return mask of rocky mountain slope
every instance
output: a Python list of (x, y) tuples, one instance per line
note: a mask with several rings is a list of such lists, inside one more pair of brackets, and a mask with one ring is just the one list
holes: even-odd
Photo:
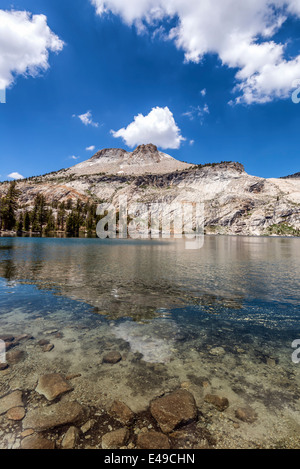
[(283, 177), (282, 179), (291, 179), (300, 178), (300, 172), (297, 173)]
[[(142, 145), (131, 153), (118, 149), (102, 150), (87, 161), (71, 168), (43, 176), (17, 181), (20, 192), (20, 202), (23, 207), (31, 206), (36, 195), (42, 192), (48, 203), (65, 201), (69, 199), (95, 202), (104, 201), (113, 202), (117, 207), (120, 196), (126, 196), (129, 205), (138, 202), (149, 204), (160, 202), (166, 204), (188, 202), (204, 202), (205, 232), (212, 234), (255, 235), (300, 235), (300, 178), (266, 179), (247, 174), (241, 164), (230, 162), (195, 166), (180, 162), (158, 151), (154, 145)], [(7, 189), (7, 183), (1, 183), (0, 188), (0, 197)]]

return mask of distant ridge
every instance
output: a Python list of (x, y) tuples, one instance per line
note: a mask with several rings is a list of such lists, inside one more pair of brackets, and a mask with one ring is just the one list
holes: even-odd
[(292, 175), (290, 175), (283, 177), (280, 178), (282, 179), (293, 179), (300, 178), (300, 172), (296, 173)]

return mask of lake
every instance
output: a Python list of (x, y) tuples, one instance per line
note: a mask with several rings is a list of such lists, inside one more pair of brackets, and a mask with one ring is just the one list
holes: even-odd
[[(95, 409), (104, 408), (115, 399), (123, 400), (135, 413), (143, 413), (152, 399), (179, 388), (187, 389), (195, 396), (200, 415), (197, 425), (210, 434), (217, 447), (298, 447), (300, 422), (300, 364), (292, 360), (292, 342), (300, 338), (300, 239), (292, 238), (206, 236), (202, 250), (186, 250), (184, 240), (121, 240), (22, 238), (0, 238), (0, 334), (29, 334), (33, 338), (17, 346), (26, 353), (21, 361), (0, 372), (0, 390), (2, 395), (13, 389), (20, 389), (32, 393), (40, 376), (46, 373), (57, 373), (79, 375), (74, 380), (74, 389), (69, 396)], [(207, 393), (228, 398), (229, 407), (222, 413), (204, 399)], [(247, 407), (257, 414), (253, 423), (237, 420), (236, 409)], [(117, 364), (103, 364), (103, 356), (112, 351), (118, 351), (122, 358)], [(46, 353), (37, 341), (47, 338), (55, 348)]]

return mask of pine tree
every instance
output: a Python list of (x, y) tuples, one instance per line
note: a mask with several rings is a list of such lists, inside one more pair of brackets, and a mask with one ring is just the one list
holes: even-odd
[(32, 213), (31, 219), (32, 227), (32, 231), (42, 233), (43, 229), (43, 226), (47, 223), (48, 211), (46, 205), (45, 198), (42, 194), (37, 194), (35, 201), (34, 207)]
[(5, 230), (11, 230), (15, 228), (16, 222), (16, 214), (18, 206), (17, 200), (18, 202), (19, 192), (16, 186), (16, 181), (12, 181), (9, 186), (7, 194), (2, 200), (1, 208), (1, 212), (2, 228)]
[(19, 218), (17, 224), (17, 231), (18, 233), (22, 233), (23, 229), (23, 217), (22, 213), (20, 213)]
[(27, 233), (30, 229), (31, 220), (30, 222), (30, 216), (27, 210), (24, 215), (24, 229)]
[(55, 218), (51, 209), (48, 213), (47, 222), (45, 230), (45, 234), (47, 235), (55, 230)]
[(64, 231), (66, 218), (66, 214), (65, 203), (63, 202), (59, 205), (57, 215), (57, 229), (63, 231)]
[(66, 231), (68, 235), (78, 237), (81, 224), (81, 218), (80, 213), (76, 210), (72, 210), (70, 214), (68, 215), (66, 223)]

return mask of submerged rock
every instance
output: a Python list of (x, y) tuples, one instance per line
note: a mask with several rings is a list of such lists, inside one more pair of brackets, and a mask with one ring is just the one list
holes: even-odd
[(21, 444), (21, 449), (25, 450), (32, 449), (44, 450), (55, 449), (55, 442), (47, 439), (39, 435), (34, 434), (34, 435), (24, 438)]
[(40, 408), (29, 411), (23, 421), (23, 429), (33, 429), (38, 432), (44, 431), (50, 429), (60, 426), (69, 424), (73, 424), (81, 420), (84, 416), (84, 412), (83, 408), (79, 403), (75, 402), (69, 402), (65, 403), (59, 402), (58, 404), (54, 404), (44, 408), (40, 409)]
[(52, 401), (69, 391), (73, 390), (73, 389), (69, 382), (65, 378), (58, 374), (47, 374), (40, 377), (36, 388), (36, 392), (45, 396), (47, 400)]
[(9, 351), (6, 355), (7, 362), (10, 364), (16, 364), (22, 361), (26, 358), (26, 354), (24, 351), (18, 350), (11, 350), (13, 351)]
[(137, 447), (140, 449), (170, 449), (170, 445), (169, 440), (167, 436), (161, 433), (154, 431), (150, 431), (146, 433), (139, 434), (137, 440)]
[(46, 339), (42, 339), (38, 341), (38, 345), (42, 347), (46, 345), (49, 345), (50, 343), (50, 341)]
[(206, 402), (211, 404), (217, 408), (218, 410), (222, 412), (223, 411), (229, 407), (229, 402), (227, 398), (218, 396), (219, 395), (207, 394), (204, 399), (205, 401)]
[(134, 418), (134, 414), (132, 410), (124, 403), (120, 401), (116, 400), (112, 405), (110, 409), (110, 413), (117, 419), (120, 420), (123, 424), (127, 424), (131, 422)]
[(115, 364), (122, 360), (122, 358), (121, 354), (117, 351), (113, 351), (108, 353), (103, 357), (103, 363), (111, 364)]
[(29, 334), (23, 333), (25, 334), (22, 334), (16, 337), (16, 341), (21, 342), (21, 341), (25, 341), (33, 339), (33, 337)]
[(110, 432), (106, 434), (102, 437), (102, 449), (118, 449), (123, 446), (127, 443), (129, 436), (129, 432), (127, 428), (121, 428), (121, 429)]
[(21, 438), (26, 438), (28, 436), (32, 436), (30, 435), (34, 434), (34, 430), (32, 429), (26, 429), (28, 430), (24, 430), (21, 434), (21, 436), (20, 434)]
[(197, 409), (194, 397), (190, 392), (184, 389), (180, 389), (168, 395), (157, 399), (153, 401), (150, 406), (150, 410), (152, 415), (155, 419), (163, 432), (168, 433), (175, 429), (175, 428), (179, 426), (190, 422), (197, 419)]
[(61, 448), (64, 449), (74, 449), (79, 437), (79, 430), (75, 427), (73, 426), (69, 428), (64, 436), (61, 444)]
[(49, 352), (53, 350), (54, 349), (54, 345), (50, 343), (49, 344), (42, 346), (43, 353), (44, 352)]
[(7, 411), (6, 416), (9, 420), (17, 421), (21, 421), (25, 416), (25, 411), (24, 407), (15, 407), (10, 409)]
[(246, 407), (242, 408), (238, 408), (235, 413), (235, 416), (240, 420), (244, 422), (250, 423), (254, 423), (257, 419), (257, 415), (255, 411), (250, 407)]
[(213, 348), (209, 351), (210, 355), (215, 356), (221, 356), (225, 355), (226, 352), (225, 351), (223, 347), (217, 347)]
[(17, 407), (23, 407), (22, 395), (22, 391), (19, 390), (15, 390), (9, 394), (0, 398), (0, 415), (4, 414), (5, 413), (11, 409)]
[(3, 334), (5, 335), (0, 335), (0, 340), (4, 341), (5, 342), (12, 342), (16, 339), (15, 338), (13, 335), (5, 334), (7, 335)]
[(96, 421), (92, 419), (91, 419), (87, 421), (80, 429), (83, 434), (87, 433), (90, 429), (91, 430), (94, 425), (95, 425)]
[(271, 367), (272, 367), (276, 366), (277, 362), (275, 358), (271, 357), (267, 357), (266, 360), (266, 364)]

